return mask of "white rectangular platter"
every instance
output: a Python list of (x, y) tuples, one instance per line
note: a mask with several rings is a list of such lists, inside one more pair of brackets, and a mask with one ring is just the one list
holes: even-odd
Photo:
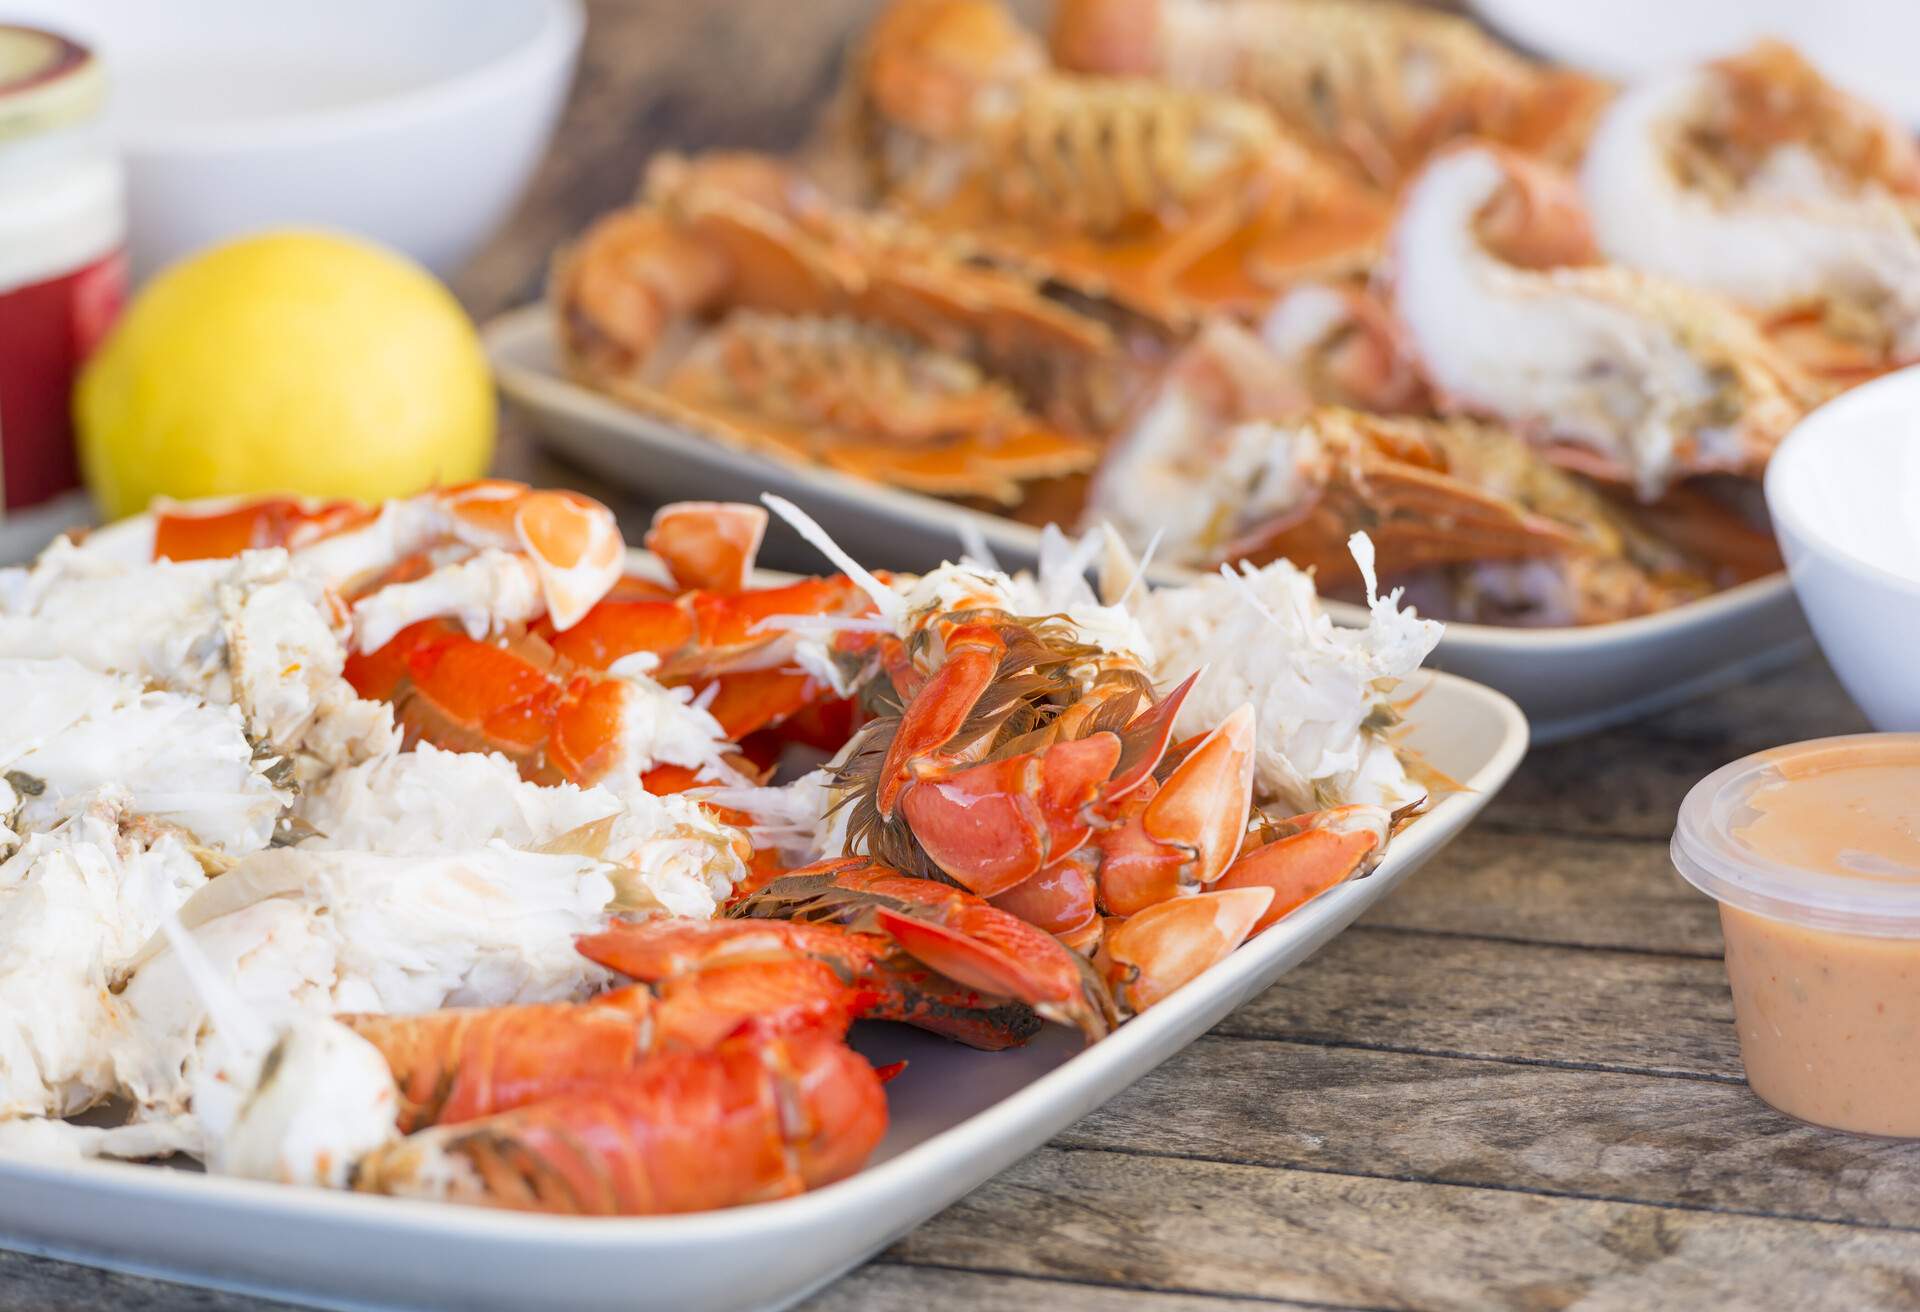
[(724, 1312), (785, 1307), (855, 1265), (1111, 1098), (1313, 953), (1456, 837), (1502, 785), (1527, 749), (1527, 724), (1515, 704), (1496, 692), (1450, 676), (1422, 673), (1409, 684), (1425, 690), (1410, 709), (1408, 744), (1465, 786), (1397, 834), (1377, 871), (1311, 902), (1152, 1010), (1089, 1049), (1055, 1026), (1027, 1049), (984, 1054), (891, 1024), (864, 1026), (856, 1041), (872, 1058), (911, 1063), (888, 1088), (892, 1125), (871, 1166), (850, 1179), (798, 1199), (678, 1217), (619, 1219), (554, 1218), (303, 1189), (133, 1165), (0, 1163), (0, 1246), (332, 1307), (659, 1309), (663, 1312)]
[[(1030, 526), (916, 494), (867, 483), (828, 469), (792, 464), (693, 435), (621, 405), (569, 380), (558, 367), (546, 308), (534, 305), (505, 314), (486, 326), (485, 341), (505, 396), (556, 450), (607, 479), (657, 500), (754, 499), (764, 490), (786, 496), (832, 527), (836, 539), (869, 565), (925, 570), (956, 554), (963, 525), (971, 525), (1008, 566), (1032, 563), (1040, 535)], [(1429, 664), (1505, 691), (1525, 710), (1540, 743), (1621, 724), (1789, 662), (1811, 649), (1811, 638), (1786, 575), (1781, 572), (1658, 615), (1580, 628), (1532, 630), (1452, 623)], [(821, 569), (819, 557), (776, 526), (768, 541), (768, 563), (803, 570)], [(1333, 602), (1328, 609), (1342, 623), (1364, 622), (1360, 609)]]

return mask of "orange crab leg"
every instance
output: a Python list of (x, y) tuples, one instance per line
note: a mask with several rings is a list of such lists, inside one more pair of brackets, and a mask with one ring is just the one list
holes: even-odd
[(1392, 814), (1380, 806), (1353, 804), (1299, 816), (1282, 824), (1293, 831), (1243, 855), (1228, 868), (1213, 887), (1219, 890), (1263, 888), (1273, 891), (1272, 901), (1250, 931), (1260, 932), (1327, 889), (1370, 872), (1380, 861), (1392, 824)]
[(1047, 867), (1036, 874), (989, 899), (994, 906), (1063, 939), (1078, 937), (1089, 924), (1098, 924), (1094, 862), (1084, 862), (1071, 857)]
[(559, 655), (576, 665), (603, 670), (626, 655), (648, 651), (662, 658), (655, 676), (667, 680), (716, 674), (751, 663), (784, 635), (765, 622), (784, 616), (855, 614), (869, 608), (865, 597), (848, 579), (833, 576), (800, 580), (786, 585), (724, 593), (690, 592), (669, 600), (603, 601), (566, 632), (543, 633)]
[(554, 1003), (507, 1007), (450, 1009), (413, 1016), (350, 1015), (339, 1018), (383, 1053), (402, 1096), (398, 1128), (405, 1134), (428, 1125), (469, 1120), (626, 1075), (646, 1052), (643, 1038), (655, 1005), (645, 988), (628, 988), (604, 995), (586, 1004)]
[(883, 819), (893, 819), (902, 792), (920, 771), (932, 764), (953, 762), (953, 756), (937, 756), (941, 749), (949, 747), (996, 676), (1007, 645), (997, 630), (989, 624), (960, 624), (944, 635), (946, 651), (940, 666), (915, 690), (882, 762), (875, 802)]
[[(819, 680), (801, 671), (769, 669), (723, 674), (713, 681), (716, 691), (706, 708), (730, 740), (737, 742), (749, 734), (772, 725), (781, 724), (818, 701), (826, 690)], [(846, 740), (844, 735), (827, 749), (835, 750)]]
[[(849, 930), (839, 925), (763, 919), (700, 920), (677, 918), (618, 922), (603, 931), (577, 939), (576, 949), (591, 961), (639, 980), (652, 982), (741, 961), (781, 960), (800, 955), (828, 962), (849, 978), (862, 975), (889, 950), (883, 936)], [(864, 864), (857, 859), (850, 859), (849, 865)]]
[[(916, 780), (901, 801), (901, 811), (921, 848), (936, 865), (979, 896), (1000, 894), (1078, 849), (1093, 833), (1087, 812), (1122, 755), (1121, 740), (1111, 732), (1100, 732), (1079, 740), (1057, 743), (1043, 750)], [(938, 768), (938, 760), (914, 763), (910, 769)]]
[(1251, 713), (1225, 722), (1215, 734), (1219, 746), (1204, 746), (1183, 764), (1143, 810), (1121, 804), (1146, 784), (1166, 750), (1179, 707), (1193, 684), (1191, 677), (1168, 696), (1135, 717), (1120, 734), (1102, 731), (1019, 755), (953, 770), (939, 753), (907, 762), (908, 780), (899, 808), (921, 849), (945, 873), (983, 898), (1002, 894), (1078, 851), (1091, 838), (1106, 850), (1105, 836), (1123, 817), (1140, 821), (1129, 831), (1122, 822), (1115, 841), (1129, 846), (1122, 859), (1122, 879), (1151, 880), (1151, 875), (1129, 874), (1143, 857), (1175, 879), (1199, 851), (1205, 879), (1217, 874), (1238, 847), (1251, 787)]
[(727, 1041), (712, 1051), (671, 1053), (649, 1063), (629, 1080), (555, 1098), (462, 1125), (428, 1129), (362, 1158), (355, 1166), (353, 1186), (361, 1191), (427, 1197), (512, 1209), (598, 1215), (644, 1215), (706, 1210), (785, 1197), (844, 1178), (863, 1165), (884, 1134), (888, 1115), (880, 1080), (866, 1060), (829, 1036), (772, 1037), (749, 1035)]
[(1161, 902), (1107, 928), (1099, 953), (1099, 963), (1120, 1007), (1135, 1014), (1160, 1001), (1243, 944), (1273, 900), (1273, 891), (1262, 886), (1205, 892)]
[(966, 987), (1024, 1002), (1042, 1017), (1080, 1028), (1090, 1041), (1103, 1037), (1112, 1024), (1111, 1000), (1080, 958), (1044, 931), (959, 888), (905, 875), (863, 857), (805, 867), (776, 881), (728, 911), (733, 916), (835, 921), (855, 929), (883, 932), (917, 960)]
[(408, 728), (440, 746), (458, 750), (498, 750), (525, 765), (535, 761), (550, 736), (563, 691), (544, 670), (507, 648), (467, 638), (465, 634), (444, 626), (440, 631), (423, 634), (404, 655), (410, 691), (400, 711)]
[(178, 505), (155, 511), (154, 558), (178, 561), (231, 557), (249, 549), (296, 545), (299, 540), (312, 540), (371, 519), (376, 511), (352, 501), (311, 502), (292, 497), (266, 497), (212, 510), (199, 510)]
[[(664, 982), (667, 990), (747, 963), (757, 965), (796, 958), (826, 964), (839, 980), (852, 981), (857, 1002), (868, 1016), (913, 1024), (978, 1048), (993, 1050), (1028, 1041), (1040, 1026), (1031, 1010), (1000, 995), (985, 995), (913, 960), (884, 934), (850, 929), (839, 924), (763, 919), (694, 920), (673, 919), (621, 924), (580, 940), (577, 948), (590, 959), (638, 979)], [(861, 858), (838, 863), (854, 869), (865, 865)]]
[(1252, 798), (1254, 718), (1251, 706), (1241, 706), (1189, 753), (1139, 810), (1138, 819), (1101, 836), (1100, 896), (1108, 912), (1130, 916), (1153, 904), (1211, 883), (1228, 867), (1244, 838)]
[(655, 514), (643, 544), (664, 562), (676, 582), (684, 590), (741, 591), (748, 585), (768, 521), (768, 512), (760, 506), (740, 503), (680, 502), (661, 507)]

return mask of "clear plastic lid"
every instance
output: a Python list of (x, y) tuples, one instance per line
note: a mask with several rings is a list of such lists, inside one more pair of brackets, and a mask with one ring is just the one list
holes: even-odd
[(41, 134), (93, 119), (100, 111), (106, 98), (106, 82), (99, 62), (85, 46), (61, 34), (19, 25), (0, 23), (0, 143)]
[(1672, 860), (1684, 879), (1719, 901), (1770, 918), (1846, 933), (1888, 938), (1920, 938), (1920, 733), (1885, 733), (1817, 739), (1755, 754), (1718, 769), (1691, 788), (1681, 807), (1671, 845)]

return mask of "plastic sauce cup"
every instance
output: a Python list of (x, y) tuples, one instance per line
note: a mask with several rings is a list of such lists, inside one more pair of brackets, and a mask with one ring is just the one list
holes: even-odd
[(1687, 881), (1719, 901), (1740, 1049), (1751, 1089), (1774, 1108), (1817, 1125), (1863, 1134), (1920, 1138), (1920, 733), (1859, 735), (1815, 740), (1759, 753), (1721, 768), (1696, 784), (1682, 804), (1671, 848), (1674, 865)]

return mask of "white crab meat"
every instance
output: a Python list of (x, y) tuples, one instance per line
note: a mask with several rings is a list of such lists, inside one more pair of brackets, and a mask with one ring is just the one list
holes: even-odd
[(131, 1038), (110, 987), (118, 973), (165, 918), (208, 882), (202, 868), (177, 836), (165, 832), (147, 842), (124, 826), (121, 811), (103, 802), (45, 833), (32, 834), (0, 868), (0, 1122), (13, 1117), (74, 1114), (110, 1095), (116, 1088), (115, 1067)]
[(746, 873), (738, 831), (715, 820), (711, 811), (685, 795), (648, 795), (637, 782), (581, 789), (571, 785), (541, 786), (524, 781), (509, 760), (496, 754), (454, 753), (422, 744), (414, 750), (338, 772), (301, 798), (294, 813), (313, 834), (301, 844), (302, 850), (359, 850), (423, 856), (500, 844), (522, 850), (567, 850), (604, 859), (613, 868), (624, 908), (662, 908), (678, 914), (708, 918)]
[[(297, 551), (301, 566), (337, 592), (367, 580), (402, 561), (452, 543), (482, 555), (511, 556), (519, 563), (505, 566), (495, 558), (475, 572), (464, 572), (458, 562), (444, 563), (412, 592), (406, 607), (419, 611), (437, 597), (447, 609), (415, 614), (415, 619), (437, 614), (458, 615), (471, 629), (476, 611), (497, 606), (493, 621), (514, 618), (508, 611), (527, 610), (517, 575), (523, 568), (530, 572), (538, 601), (521, 619), (548, 612), (558, 630), (572, 627), (619, 579), (623, 550), (612, 516), (603, 507), (581, 512), (576, 556), (570, 560), (547, 558), (536, 550), (513, 504), (530, 495), (520, 484), (500, 483), (467, 485), (456, 500), (432, 493), (386, 502), (372, 521), (323, 538)], [(475, 513), (485, 502), (494, 504), (494, 513)]]
[(69, 1163), (101, 1158), (118, 1159), (149, 1159), (199, 1151), (200, 1137), (190, 1122), (166, 1120), (111, 1126), (98, 1126), (35, 1116), (0, 1121), (0, 1158), (51, 1163)]
[(1072, 539), (1050, 524), (1043, 530), (1036, 570), (1008, 574), (984, 562), (947, 563), (919, 578), (903, 577), (897, 586), (905, 602), (907, 621), (902, 637), (919, 623), (919, 617), (983, 608), (997, 609), (1018, 617), (1051, 618), (1064, 623), (1071, 639), (1146, 667), (1153, 665), (1155, 651), (1149, 636), (1125, 605), (1101, 603), (1086, 576), (1104, 543), (1098, 533)]
[[(206, 886), (180, 909), (180, 921), (217, 977), (247, 1010), (277, 1030), (305, 1016), (351, 1011), (408, 1014), (454, 1005), (483, 1006), (584, 997), (609, 977), (574, 950), (574, 939), (603, 925), (616, 891), (609, 864), (589, 856), (527, 852), (496, 846), (462, 853), (421, 856), (281, 849), (256, 854)], [(211, 1013), (191, 964), (159, 939), (142, 948), (119, 1000), (128, 1032), (139, 1040), (121, 1053), (117, 1071), (123, 1090), (149, 1115), (178, 1115), (192, 1102), (207, 1061)]]
[(529, 622), (547, 611), (539, 571), (525, 554), (489, 547), (462, 559), (441, 565), (420, 579), (388, 584), (356, 602), (353, 607), (354, 641), (359, 652), (371, 652), (387, 644), (404, 628), (418, 621), (438, 617), (452, 618), (471, 637), (479, 640), (499, 631), (505, 624)]
[(41, 660), (0, 657), (0, 773), (7, 791), (0, 844), (10, 845), (20, 834), (49, 829), (105, 797), (126, 813), (175, 825), (197, 843), (237, 856), (266, 847), (290, 796), (275, 787), (247, 739), (240, 715), (232, 706), (212, 707), (178, 693), (144, 691), (135, 680), (90, 671), (68, 658)]
[(605, 673), (624, 685), (616, 736), (616, 751), (608, 779), (635, 779), (658, 765), (676, 765), (694, 770), (699, 777), (718, 783), (738, 782), (740, 775), (726, 759), (735, 749), (708, 707), (689, 687), (666, 688), (650, 676), (658, 657), (641, 651), (615, 661)]
[(1255, 795), (1264, 802), (1301, 812), (1335, 804), (1368, 803), (1397, 808), (1418, 799), (1424, 790), (1409, 778), (1390, 741), (1378, 730), (1392, 685), (1413, 672), (1437, 643), (1443, 626), (1398, 609), (1399, 592), (1377, 597), (1370, 541), (1358, 533), (1351, 544), (1367, 584), (1371, 616), (1365, 629), (1340, 629), (1320, 607), (1311, 576), (1283, 559), (1259, 568), (1246, 565), (1182, 586), (1155, 589), (1134, 604), (1135, 612), (1161, 654), (1153, 674), (1163, 690), (1204, 668), (1175, 721), (1177, 736), (1207, 733), (1242, 705), (1251, 704), (1257, 715)]
[(755, 848), (777, 851), (790, 869), (849, 853), (848, 828), (853, 812), (846, 791), (833, 786), (834, 769), (853, 750), (851, 743), (830, 763), (779, 786), (723, 788), (708, 794), (710, 801), (737, 810), (752, 818), (746, 831)]
[[(346, 1186), (352, 1165), (366, 1154), (398, 1137), (399, 1093), (385, 1056), (372, 1044), (338, 1021), (320, 1015), (292, 1019), (258, 1066), (257, 1074), (228, 1124), (206, 1128), (206, 1165), (214, 1172), (285, 1183), (334, 1188)], [(203, 1093), (196, 1104), (209, 1101)]]
[(1740, 468), (1747, 462), (1740, 416), (1723, 414), (1717, 402), (1726, 382), (1684, 333), (1680, 313), (1654, 313), (1652, 302), (1685, 306), (1724, 335), (1733, 330), (1719, 321), (1739, 314), (1724, 304), (1609, 267), (1521, 268), (1508, 264), (1487, 248), (1477, 231), (1478, 217), (1509, 183), (1507, 164), (1489, 147), (1448, 150), (1430, 162), (1407, 191), (1390, 241), (1395, 308), (1429, 380), (1454, 408), (1497, 416), (1544, 440), (1589, 451), (1600, 465), (1619, 470), (1650, 499), (1686, 468)]
[(524, 781), (512, 763), (500, 755), (446, 751), (422, 742), (415, 749), (337, 772), (301, 796), (294, 813), (311, 836), (302, 842), (305, 849), (371, 851), (408, 855), (478, 848), (497, 841), (514, 848), (532, 848), (614, 813), (621, 804), (602, 789), (583, 790), (570, 785), (540, 786)]
[(1852, 302), (1870, 309), (1888, 328), (1897, 356), (1920, 356), (1920, 231), (1914, 215), (1878, 182), (1855, 183), (1799, 143), (1782, 143), (1738, 190), (1724, 197), (1687, 184), (1673, 158), (1674, 145), (1723, 97), (1719, 72), (1697, 67), (1641, 82), (1616, 99), (1598, 122), (1583, 161), (1580, 182), (1599, 244), (1610, 260), (1708, 288), (1759, 310), (1774, 312), (1827, 302)]
[[(1310, 392), (1294, 379), (1289, 360), (1243, 328), (1221, 321), (1209, 323), (1164, 374), (1128, 429), (1116, 439), (1091, 484), (1085, 523), (1090, 527), (1109, 524), (1139, 553), (1157, 541), (1156, 555), (1179, 565), (1203, 564), (1218, 553), (1222, 507), (1236, 503), (1270, 458), (1256, 437), (1272, 422), (1305, 412), (1313, 402)], [(1316, 288), (1289, 296), (1285, 304), (1308, 303), (1302, 314), (1311, 317)]]
[(388, 707), (359, 698), (342, 677), (346, 655), (339, 613), (328, 591), (293, 565), (283, 550), (250, 551), (229, 560), (129, 562), (116, 550), (77, 547), (61, 538), (30, 567), (0, 571), (0, 656), (69, 657), (90, 669), (127, 676), (213, 704), (234, 703), (244, 717), (249, 735), (264, 749), (293, 758), (296, 776), (305, 781), (333, 767), (396, 750), (400, 742)]

